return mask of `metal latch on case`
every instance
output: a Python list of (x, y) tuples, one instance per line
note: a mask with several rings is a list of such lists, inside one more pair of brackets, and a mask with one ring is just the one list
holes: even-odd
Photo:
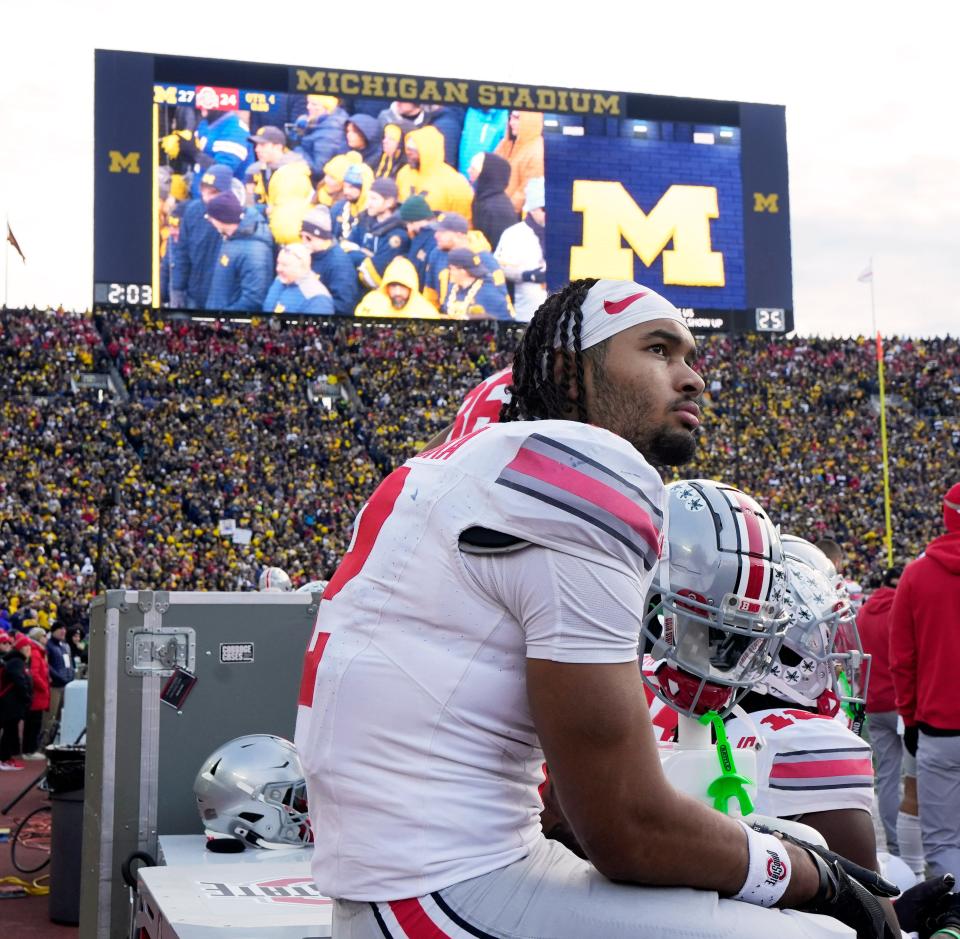
[(166, 627), (152, 630), (139, 627), (128, 630), (126, 646), (126, 669), (128, 676), (169, 675), (178, 667), (192, 673), (195, 668), (195, 630), (188, 627)]

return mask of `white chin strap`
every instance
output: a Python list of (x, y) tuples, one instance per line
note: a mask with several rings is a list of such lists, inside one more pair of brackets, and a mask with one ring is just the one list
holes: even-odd
[[(665, 298), (649, 288), (632, 281), (601, 279), (589, 290), (582, 305), (581, 349), (587, 349), (602, 342), (625, 329), (657, 319), (670, 319), (685, 326), (685, 321), (679, 310)], [(553, 347), (574, 350), (572, 321), (568, 328), (566, 337), (562, 336), (558, 327)]]

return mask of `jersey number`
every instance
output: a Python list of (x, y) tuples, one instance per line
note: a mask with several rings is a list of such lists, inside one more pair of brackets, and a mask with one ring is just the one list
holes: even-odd
[(760, 721), (761, 725), (769, 725), (772, 731), (777, 731), (790, 726), (796, 721), (818, 719), (831, 719), (821, 715), (802, 710), (789, 709), (778, 713), (768, 715)]
[[(382, 526), (393, 510), (411, 468), (404, 466), (392, 472), (380, 485), (358, 515), (353, 539), (348, 550), (323, 593), (322, 600), (331, 600), (359, 573), (371, 553)], [(311, 707), (317, 671), (330, 634), (326, 632), (315, 632), (315, 638), (306, 655), (298, 700), (298, 704)]]

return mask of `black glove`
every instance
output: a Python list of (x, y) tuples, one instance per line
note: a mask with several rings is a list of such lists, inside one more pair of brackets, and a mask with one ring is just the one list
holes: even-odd
[(903, 738), (904, 745), (911, 756), (916, 757), (918, 745), (918, 736), (919, 730), (918, 726), (914, 725), (905, 727)]
[(862, 884), (847, 873), (839, 859), (832, 862), (826, 861), (817, 850), (808, 849), (808, 853), (817, 865), (820, 873), (820, 885), (815, 896), (802, 907), (801, 911), (821, 914), (833, 917), (856, 931), (857, 939), (896, 939), (887, 922), (885, 915), (877, 897)]
[(904, 892), (894, 903), (894, 909), (902, 929), (906, 932), (917, 932), (921, 939), (926, 939), (937, 930), (949, 926), (960, 927), (960, 895), (950, 893), (956, 881), (952, 873), (930, 878)]
[(896, 885), (885, 879), (878, 873), (863, 867), (838, 854), (827, 849), (755, 822), (751, 827), (758, 832), (776, 835), (785, 841), (803, 848), (815, 854), (829, 865), (838, 864), (847, 875), (857, 881), (873, 895), (888, 898), (898, 896), (899, 890)]
[(822, 914), (833, 917), (856, 931), (857, 939), (896, 939), (887, 922), (877, 896), (892, 897), (898, 893), (897, 887), (874, 872), (862, 867), (836, 853), (758, 824), (753, 824), (754, 829), (766, 833), (774, 833), (786, 841), (806, 850), (816, 865), (820, 876), (820, 884), (814, 897), (803, 906), (800, 911)]

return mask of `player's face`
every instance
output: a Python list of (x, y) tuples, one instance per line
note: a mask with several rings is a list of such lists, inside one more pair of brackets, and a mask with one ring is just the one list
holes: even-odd
[(692, 366), (696, 353), (695, 343), (688, 329), (672, 320), (660, 319), (626, 329), (608, 340), (604, 356), (598, 360), (588, 356), (586, 380), (590, 421), (627, 439), (651, 462), (663, 465), (682, 465), (693, 457), (696, 447), (696, 435), (700, 424), (697, 400), (704, 390), (704, 381)]

